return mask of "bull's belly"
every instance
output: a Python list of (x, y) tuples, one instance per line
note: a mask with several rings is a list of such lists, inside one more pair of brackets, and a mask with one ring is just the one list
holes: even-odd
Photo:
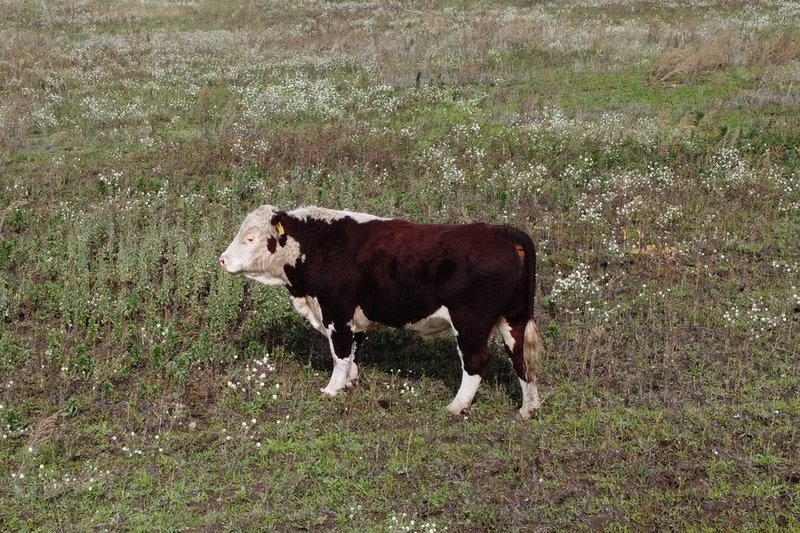
[[(399, 326), (418, 333), (426, 339), (431, 339), (444, 332), (450, 331), (455, 332), (449, 311), (446, 306), (442, 306), (433, 313), (421, 319), (399, 324)], [(317, 299), (313, 297), (304, 297), (302, 298), (293, 298), (292, 302), (297, 312), (306, 318), (313, 327), (324, 334), (329, 334), (323, 321), (322, 310)], [(351, 319), (348, 323), (351, 329), (355, 333), (368, 331), (389, 321), (374, 320), (366, 315), (361, 306), (357, 306)]]
[(455, 332), (448, 308), (446, 306), (442, 306), (431, 315), (422, 319), (405, 325), (404, 328), (417, 332), (426, 339), (431, 339), (444, 332), (449, 331)]
[[(446, 306), (442, 306), (432, 314), (428, 316), (418, 320), (405, 323), (401, 327), (418, 333), (422, 336), (428, 339), (432, 338), (446, 331), (454, 331), (449, 311)], [(366, 315), (360, 306), (355, 309), (354, 316), (350, 324), (354, 332), (360, 332), (367, 331), (384, 323), (381, 321), (373, 320)]]

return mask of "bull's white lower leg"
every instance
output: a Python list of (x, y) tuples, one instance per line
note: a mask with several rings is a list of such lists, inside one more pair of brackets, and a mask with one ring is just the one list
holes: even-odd
[(352, 360), (352, 356), (344, 359), (339, 358), (334, 355), (333, 357), (334, 363), (333, 371), (331, 377), (327, 386), (320, 391), (330, 396), (334, 396), (343, 388), (347, 385), (351, 370), (351, 366), (355, 366)]
[(332, 374), (328, 384), (325, 388), (319, 390), (328, 396), (334, 396), (343, 388), (352, 384), (357, 375), (357, 368), (354, 362), (355, 357), (356, 345), (353, 341), (350, 346), (350, 353), (348, 357), (342, 358), (338, 357), (336, 351), (332, 336), (335, 330), (332, 324), (327, 329), (329, 343), (332, 355), (334, 365)]
[(481, 381), (481, 376), (477, 374), (473, 375), (468, 374), (466, 370), (462, 370), (462, 379), (460, 387), (454, 399), (446, 408), (454, 415), (459, 415), (462, 411), (470, 406)]
[(358, 368), (356, 363), (351, 360), (349, 367), (347, 378), (345, 382), (345, 387), (352, 387), (358, 379)]
[(525, 419), (529, 419), (533, 413), (540, 408), (541, 402), (539, 397), (537, 385), (535, 380), (529, 383), (520, 378), (519, 380), (522, 390), (522, 405), (519, 411), (522, 418)]

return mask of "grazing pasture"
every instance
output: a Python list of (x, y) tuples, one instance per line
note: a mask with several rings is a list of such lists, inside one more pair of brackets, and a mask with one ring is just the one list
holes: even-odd
[[(0, 529), (6, 531), (179, 530), (491, 531), (773, 529), (800, 527), (800, 2), (695, 0), (423, 1), (0, 0)], [(320, 396), (332, 368), (326, 340), (292, 310), (285, 289), (265, 287), (225, 273), (216, 263), (246, 213), (264, 202), (286, 209), (312, 204), (427, 222), (488, 221), (524, 228), (539, 246), (537, 318), (546, 348), (538, 371), (543, 410), (529, 422), (518, 419), (519, 385), (498, 338), (491, 370), (470, 410), (458, 418), (445, 411), (462, 375), (452, 336), (425, 343), (410, 332), (373, 330), (359, 354), (360, 383), (334, 399)]]

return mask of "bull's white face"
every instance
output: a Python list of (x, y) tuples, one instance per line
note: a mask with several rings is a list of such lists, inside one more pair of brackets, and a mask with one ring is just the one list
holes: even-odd
[[(299, 254), (299, 248), (295, 240), (289, 238), (283, 247), (276, 244), (280, 237), (278, 229), (272, 225), (271, 221), (276, 212), (272, 206), (262, 205), (246, 217), (237, 235), (219, 258), (219, 263), (221, 267), (231, 274), (243, 274), (248, 277), (269, 285), (284, 285), (288, 283), (284, 269), (285, 265), (295, 263)], [(274, 251), (270, 251), (270, 240)]]

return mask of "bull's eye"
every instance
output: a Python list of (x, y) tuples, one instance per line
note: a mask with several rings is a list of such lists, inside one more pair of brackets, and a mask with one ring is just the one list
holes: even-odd
[(250, 236), (248, 236), (245, 239), (245, 241), (246, 243), (250, 243), (254, 242), (254, 237)]

